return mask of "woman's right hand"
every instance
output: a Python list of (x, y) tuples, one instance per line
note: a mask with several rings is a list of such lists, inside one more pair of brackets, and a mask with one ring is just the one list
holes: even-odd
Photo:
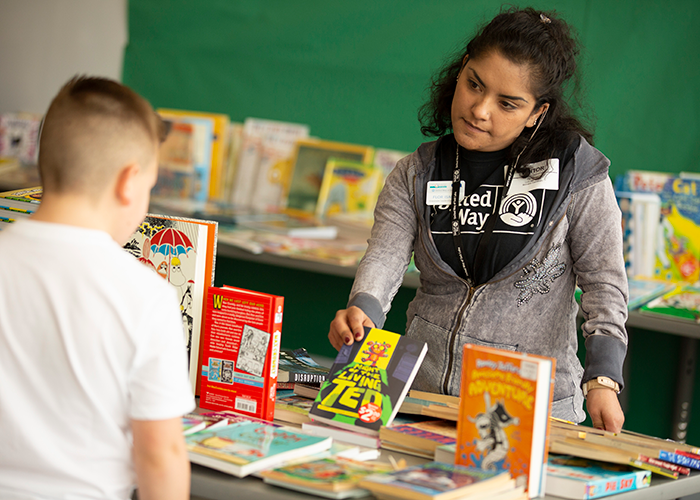
[(335, 319), (331, 322), (330, 329), (328, 336), (331, 343), (336, 350), (340, 350), (343, 344), (350, 345), (355, 341), (360, 341), (364, 336), (364, 326), (374, 328), (375, 326), (372, 320), (358, 307), (354, 306), (347, 309), (339, 310), (336, 314)]

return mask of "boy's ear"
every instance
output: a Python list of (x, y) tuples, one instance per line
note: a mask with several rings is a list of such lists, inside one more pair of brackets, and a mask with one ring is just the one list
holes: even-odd
[(120, 204), (127, 205), (132, 202), (136, 194), (137, 186), (136, 179), (140, 169), (139, 165), (136, 163), (131, 163), (121, 168), (117, 176), (115, 188), (115, 195)]

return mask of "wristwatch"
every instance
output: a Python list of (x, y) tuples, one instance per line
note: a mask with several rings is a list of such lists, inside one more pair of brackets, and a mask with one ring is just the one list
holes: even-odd
[(599, 376), (590, 380), (589, 380), (582, 385), (582, 389), (584, 397), (586, 397), (588, 392), (592, 389), (600, 388), (613, 389), (618, 395), (620, 391), (619, 384), (610, 378), (605, 376)]

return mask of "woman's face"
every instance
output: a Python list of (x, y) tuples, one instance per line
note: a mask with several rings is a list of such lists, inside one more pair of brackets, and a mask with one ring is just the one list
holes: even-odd
[(531, 94), (529, 82), (530, 72), (527, 66), (513, 63), (504, 57), (497, 51), (493, 51), (476, 59), (469, 59), (459, 75), (452, 103), (451, 114), (453, 128), (456, 141), (465, 149), (477, 151), (497, 151), (510, 146), (526, 126), (531, 127), (535, 125), (535, 120), (545, 108), (545, 104), (535, 111), (535, 97)]

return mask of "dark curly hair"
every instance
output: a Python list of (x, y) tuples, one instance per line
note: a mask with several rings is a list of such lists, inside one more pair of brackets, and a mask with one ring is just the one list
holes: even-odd
[(434, 77), (431, 84), (429, 100), (419, 109), (419, 119), (423, 136), (441, 136), (452, 131), (451, 108), (457, 77), (466, 62), (466, 57), (476, 59), (496, 50), (511, 62), (530, 67), (531, 92), (536, 97), (535, 110), (545, 103), (550, 105), (533, 139), (527, 143), (534, 130), (526, 127), (510, 147), (510, 161), (520, 156), (516, 170), (524, 176), (529, 176), (529, 169), (524, 166), (544, 158), (568, 144), (573, 133), (578, 133), (592, 144), (592, 132), (575, 117), (565, 97), (565, 93), (571, 89), (574, 99), (579, 90), (579, 82), (576, 59), (580, 51), (573, 29), (553, 11), (538, 11), (531, 8), (503, 10), (468, 42), (465, 49), (458, 51)]

